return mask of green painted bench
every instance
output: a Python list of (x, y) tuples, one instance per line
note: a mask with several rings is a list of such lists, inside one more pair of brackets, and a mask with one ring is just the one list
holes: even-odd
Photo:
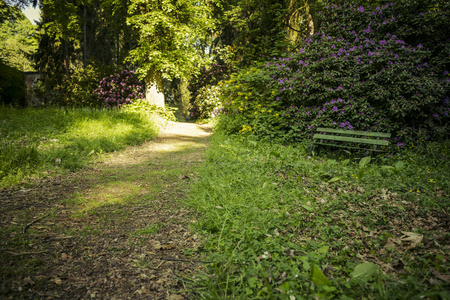
[(369, 153), (369, 151), (385, 151), (382, 149), (377, 149), (377, 146), (386, 146), (390, 144), (388, 140), (392, 135), (389, 133), (375, 132), (352, 130), (318, 127), (312, 139), (309, 151), (309, 156), (311, 156), (313, 145), (322, 145), (346, 148), (349, 149), (355, 149), (366, 150), (366, 157)]

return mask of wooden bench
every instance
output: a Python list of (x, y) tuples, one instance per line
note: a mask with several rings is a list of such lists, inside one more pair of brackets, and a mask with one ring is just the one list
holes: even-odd
[(366, 155), (367, 157), (370, 151), (385, 151), (381, 149), (377, 149), (377, 146), (386, 146), (390, 144), (388, 140), (392, 135), (389, 133), (373, 132), (341, 129), (337, 129), (318, 127), (312, 139), (309, 152), (309, 156), (311, 156), (313, 145), (322, 145), (346, 148), (349, 149), (354, 149), (367, 150)]

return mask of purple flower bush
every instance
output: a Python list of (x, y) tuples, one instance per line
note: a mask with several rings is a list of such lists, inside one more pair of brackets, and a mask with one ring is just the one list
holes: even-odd
[[(421, 133), (429, 138), (448, 138), (450, 120), (448, 116), (450, 109), (448, 102), (450, 58), (448, 52), (450, 40), (446, 32), (450, 14), (448, 4), (445, 11), (424, 9), (430, 2), (402, 0), (372, 9), (352, 4), (336, 5), (329, 3), (319, 15), (323, 21), (320, 32), (305, 39), (298, 52), (281, 57), (274, 57), (261, 67), (260, 73), (267, 78), (267, 83), (260, 93), (262, 97), (233, 102), (224, 100), (224, 105), (230, 115), (234, 114), (237, 121), (263, 128), (260, 118), (254, 118), (255, 108), (259, 106), (278, 111), (281, 117), (278, 121), (279, 135), (291, 141), (308, 138), (317, 126), (327, 126), (339, 128), (390, 132), (404, 140), (414, 138), (419, 128)], [(247, 76), (241, 71), (239, 80), (229, 83), (225, 89), (227, 99), (235, 99), (261, 82), (261, 78)], [(264, 136), (264, 131), (253, 130)]]
[(98, 88), (94, 92), (100, 105), (101, 106), (107, 108), (120, 107), (126, 104), (131, 104), (135, 100), (145, 98), (145, 87), (143, 83), (139, 81), (135, 73), (131, 71), (124, 70), (119, 73), (103, 78), (100, 82)]

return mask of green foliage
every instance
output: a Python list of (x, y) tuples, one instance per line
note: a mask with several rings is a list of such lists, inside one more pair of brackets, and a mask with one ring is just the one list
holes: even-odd
[(222, 105), (220, 101), (221, 88), (219, 84), (215, 86), (206, 86), (201, 88), (197, 93), (197, 95), (192, 105), (191, 112), (191, 117), (194, 117), (194, 110), (195, 112), (195, 117), (202, 119), (207, 119), (215, 116), (219, 114), (220, 109)]
[(203, 65), (203, 52), (194, 46), (206, 38), (206, 31), (210, 28), (212, 24), (208, 17), (208, 11), (203, 1), (195, 1), (191, 0), (183, 1), (178, 1), (132, 0), (129, 9), (130, 16), (126, 21), (139, 32), (139, 47), (130, 51), (130, 55), (129, 60), (133, 61), (138, 67), (137, 71), (143, 78), (149, 73), (160, 71), (166, 79), (171, 79), (175, 78), (186, 79), (196, 70), (198, 65)]
[(286, 28), (290, 18), (295, 12), (291, 11), (292, 1), (274, 1), (264, 0), (260, 1), (250, 0), (243, 1), (212, 1), (211, 8), (213, 17), (216, 21), (215, 26), (215, 38), (211, 47), (220, 64), (226, 63), (238, 67), (243, 67), (252, 65), (255, 61), (259, 61), (275, 55), (281, 55), (290, 45), (286, 36)]
[(38, 47), (37, 32), (37, 26), (33, 25), (21, 12), (16, 19), (0, 23), (0, 58), (9, 66), (24, 72), (31, 71), (35, 71), (33, 62), (32, 61), (32, 57), (35, 53)]
[(262, 138), (272, 139), (277, 138), (284, 139), (285, 135), (283, 132), (283, 119), (281, 115), (284, 109), (274, 100), (277, 93), (276, 89), (271, 87), (271, 80), (267, 75), (263, 67), (252, 67), (232, 75), (228, 81), (225, 81), (224, 92), (222, 102), (225, 110), (227, 114), (219, 119), (217, 126), (217, 130), (224, 129), (228, 134), (241, 132), (246, 133), (254, 133)]
[[(189, 109), (191, 118), (202, 118), (201, 113), (201, 109), (196, 105), (202, 105), (201, 100), (197, 100), (198, 97), (202, 90), (203, 91), (208, 90), (207, 86), (214, 86), (218, 85), (221, 81), (227, 79), (230, 71), (226, 65), (213, 64), (208, 68), (202, 67), (198, 73), (193, 75), (189, 80), (188, 88), (191, 96), (190, 101), (190, 105)], [(194, 103), (197, 101), (198, 104)], [(205, 118), (205, 116), (202, 117)]]
[(59, 109), (55, 108), (37, 109), (14, 109), (0, 106), (0, 186), (6, 186), (26, 182), (31, 176), (44, 176), (78, 170), (102, 153), (120, 150), (127, 146), (139, 144), (156, 136), (160, 125), (169, 119), (174, 120), (173, 114), (150, 105), (144, 101), (138, 101), (121, 109)]
[[(124, 60), (128, 55), (128, 51), (137, 45), (137, 36), (131, 27), (126, 24), (128, 1), (114, 0), (100, 0), (71, 2), (50, 0), (41, 1), (42, 21), (40, 25), (41, 33), (38, 52), (36, 56), (37, 68), (43, 75), (42, 93), (47, 103), (62, 105), (90, 106), (97, 102), (93, 97), (94, 84), (98, 84), (100, 79), (111, 74), (116, 71), (125, 69)], [(80, 88), (76, 89), (78, 84), (83, 85), (81, 95), (77, 96)]]
[(22, 15), (20, 10), (17, 6), (9, 5), (4, 1), (0, 1), (0, 24), (6, 21), (13, 21), (17, 19), (21, 19), (21, 15)]
[(3, 62), (0, 58), (0, 103), (8, 105), (19, 106), (25, 106), (25, 96), (26, 92), (23, 72), (22, 72), (3, 63)]
[[(343, 299), (368, 298), (403, 299), (409, 295), (435, 297), (448, 295), (445, 282), (438, 278), (447, 272), (450, 266), (440, 258), (440, 251), (444, 251), (449, 231), (441, 221), (447, 218), (450, 193), (448, 143), (436, 144), (431, 150), (423, 147), (405, 150), (397, 156), (359, 159), (344, 159), (322, 156), (316, 160), (307, 157), (307, 145), (283, 146), (270, 142), (266, 143), (242, 136), (228, 137), (216, 134), (211, 141), (207, 162), (199, 173), (199, 180), (193, 184), (191, 195), (186, 201), (197, 213), (194, 228), (204, 236), (205, 241), (197, 250), (208, 262), (205, 272), (195, 276), (196, 280), (188, 281), (196, 298), (221, 299)], [(416, 245), (403, 235), (423, 235), (423, 240)], [(398, 172), (387, 172), (382, 166), (398, 167)], [(361, 180), (355, 176), (362, 167), (366, 175)], [(437, 272), (423, 272), (430, 268), (439, 268)], [(432, 154), (439, 147), (439, 153)], [(339, 181), (329, 179), (339, 177)], [(426, 227), (433, 224), (439, 227)]]
[(90, 65), (85, 68), (79, 68), (74, 70), (73, 74), (69, 77), (64, 77), (60, 79), (60, 83), (53, 79), (45, 80), (42, 84), (38, 86), (38, 93), (40, 98), (44, 100), (45, 104), (57, 106), (80, 107), (99, 107), (98, 98), (94, 91), (99, 87), (99, 83), (105, 74), (105, 70), (93, 65)]
[[(392, 132), (399, 147), (409, 140), (417, 140), (419, 135), (437, 139), (448, 138), (449, 99), (448, 56), (444, 46), (448, 41), (442, 39), (448, 19), (448, 6), (441, 5), (439, 10), (430, 9), (421, 11), (414, 4), (406, 10), (402, 4), (397, 3), (377, 7), (371, 10), (353, 5), (325, 5), (323, 13), (318, 13), (323, 19), (323, 27), (321, 32), (305, 39), (299, 51), (283, 57), (273, 57), (271, 61), (258, 67), (258, 76), (248, 75), (248, 70), (243, 70), (238, 74), (246, 80), (227, 82), (224, 105), (232, 119), (236, 119), (234, 133), (242, 126), (252, 126), (255, 133), (254, 126), (260, 118), (260, 111), (275, 111), (281, 115), (276, 124), (271, 126), (270, 137), (278, 137), (288, 141), (307, 139), (317, 126), (325, 126), (352, 129)], [(412, 41), (412, 34), (405, 27), (428, 27), (414, 41), (414, 46), (407, 44)], [(260, 97), (239, 99), (249, 90), (256, 95), (255, 86), (261, 86)], [(268, 136), (261, 131), (263, 137)]]

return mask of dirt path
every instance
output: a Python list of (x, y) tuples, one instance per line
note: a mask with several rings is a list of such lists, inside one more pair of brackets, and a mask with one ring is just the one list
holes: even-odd
[(171, 123), (156, 139), (143, 145), (107, 155), (90, 168), (63, 178), (47, 179), (25, 189), (0, 190), (0, 299), (53, 299), (187, 299), (182, 279), (203, 266), (194, 257), (185, 255), (187, 250), (195, 248), (201, 241), (187, 227), (196, 218), (178, 202), (185, 196), (189, 185), (196, 178), (195, 170), (202, 163), (210, 132), (210, 127), (184, 123)]

